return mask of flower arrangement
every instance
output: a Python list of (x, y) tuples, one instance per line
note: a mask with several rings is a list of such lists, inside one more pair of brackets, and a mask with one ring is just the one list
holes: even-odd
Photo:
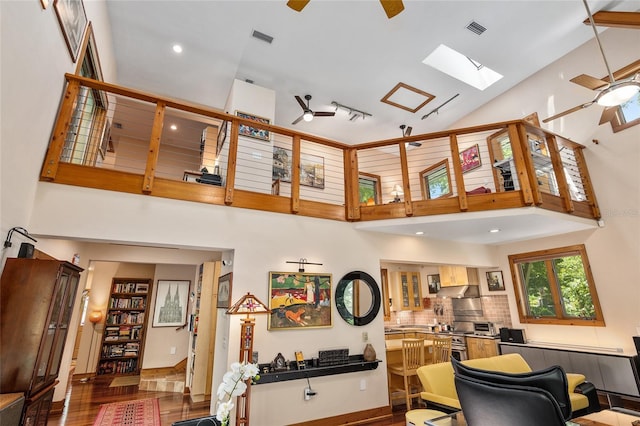
[(232, 398), (242, 395), (247, 389), (246, 381), (250, 379), (254, 382), (260, 378), (257, 364), (242, 362), (244, 363), (234, 362), (231, 366), (230, 370), (224, 374), (222, 383), (218, 386), (217, 394), (219, 402), (217, 408), (216, 419), (222, 423), (222, 426), (229, 426), (230, 413), (234, 406)]

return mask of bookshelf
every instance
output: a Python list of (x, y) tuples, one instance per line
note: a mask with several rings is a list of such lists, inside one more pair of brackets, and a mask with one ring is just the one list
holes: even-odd
[(100, 349), (100, 356), (96, 373), (102, 375), (138, 374), (142, 365), (142, 359), (144, 347), (144, 339), (147, 323), (147, 314), (152, 285), (152, 279), (123, 278), (113, 278), (107, 309), (103, 334)]

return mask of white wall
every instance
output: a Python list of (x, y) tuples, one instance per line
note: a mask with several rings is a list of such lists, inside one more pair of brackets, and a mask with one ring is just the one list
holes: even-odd
[[(1, 181), (0, 232), (4, 235), (12, 226), (24, 226), (34, 235), (64, 240), (37, 245), (60, 259), (70, 259), (74, 252), (81, 252), (81, 266), (90, 260), (125, 261), (119, 245), (81, 245), (76, 241), (132, 243), (187, 249), (150, 251), (142, 247), (130, 260), (140, 262), (195, 264), (208, 258), (188, 259), (193, 249), (205, 252), (233, 250), (233, 298), (247, 290), (266, 300), (268, 271), (287, 269), (285, 261), (304, 258), (324, 264), (307, 270), (332, 273), (334, 284), (347, 272), (360, 269), (379, 279), (379, 261), (446, 263), (505, 267), (506, 254), (525, 247), (551, 246), (576, 240), (587, 244), (608, 327), (582, 330), (565, 336), (569, 342), (585, 337), (594, 343), (631, 350), (630, 336), (639, 323), (638, 248), (638, 186), (637, 165), (639, 161), (638, 127), (613, 135), (604, 126), (594, 131), (598, 106), (556, 122), (553, 130), (589, 144), (587, 158), (607, 226), (592, 235), (585, 234), (499, 248), (435, 242), (420, 238), (394, 236), (355, 231), (351, 224), (150, 197), (37, 182), (64, 83), (63, 74), (74, 69), (52, 7), (42, 10), (38, 1), (4, 2), (0, 2), (2, 73), (1, 77), (2, 109), (0, 113)], [(371, 372), (324, 377), (311, 380), (319, 395), (307, 403), (302, 400), (303, 381), (256, 386), (252, 392), (252, 420), (257, 426), (298, 422), (387, 405), (385, 365)], [(568, 78), (583, 72), (602, 76), (595, 49), (581, 48), (460, 123), (466, 125), (522, 117), (537, 109), (542, 117), (592, 98), (593, 94), (568, 82)], [(348, 347), (351, 353), (362, 353), (361, 331), (366, 331), (380, 358), (385, 358), (382, 314), (368, 327), (351, 327), (339, 318), (335, 309), (332, 328), (268, 332), (265, 318), (258, 318), (255, 347), (266, 360), (280, 352), (292, 359), (295, 349), (313, 357), (320, 348)], [(103, 1), (85, 2), (88, 17), (94, 23), (105, 79), (116, 83), (109, 38), (105, 34), (107, 17)], [(631, 61), (639, 32), (608, 30), (604, 40), (618, 44), (624, 52), (612, 51), (610, 61), (618, 67)], [(229, 327), (230, 340), (215, 347), (232, 360), (237, 359), (239, 322), (232, 319), (220, 323)], [(566, 331), (558, 327), (529, 327), (528, 332), (539, 340), (554, 340)], [(71, 354), (65, 352), (61, 379), (54, 400), (61, 401)], [(280, 401), (287, 401), (287, 410), (272, 402), (275, 391)], [(3, 250), (3, 258), (17, 253), (18, 243), (10, 250)], [(594, 136), (602, 141), (595, 147), (588, 142)], [(359, 391), (362, 378), (367, 380), (367, 390)], [(215, 365), (216, 377), (225, 369)]]
[[(509, 295), (514, 326), (525, 328), (529, 340), (619, 349), (632, 354), (636, 352), (631, 336), (640, 334), (640, 287), (637, 280), (640, 275), (640, 183), (637, 164), (640, 159), (640, 125), (613, 134), (610, 124), (598, 125), (602, 107), (594, 105), (542, 126), (585, 146), (585, 156), (605, 226), (595, 231), (500, 246), (498, 256)], [(575, 327), (519, 324), (507, 255), (517, 253), (562, 246), (585, 243), (607, 327)], [(454, 125), (460, 127), (511, 119), (519, 119), (535, 111), (542, 119), (592, 99), (595, 93), (570, 82), (574, 76), (584, 73), (598, 78), (607, 75), (596, 42), (592, 40)], [(640, 30), (609, 29), (602, 33), (601, 39), (613, 72), (637, 59)], [(596, 138), (600, 144), (591, 143)]]

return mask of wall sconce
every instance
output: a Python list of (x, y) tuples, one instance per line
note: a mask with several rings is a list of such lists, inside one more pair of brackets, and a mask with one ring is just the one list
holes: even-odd
[(308, 262), (306, 258), (301, 258), (297, 261), (286, 261), (286, 263), (297, 263), (298, 265), (298, 272), (305, 272), (304, 265), (322, 265), (322, 263), (320, 263)]
[(403, 191), (401, 186), (399, 184), (395, 184), (390, 194), (394, 196), (393, 202), (396, 203), (401, 202), (400, 195), (403, 195)]

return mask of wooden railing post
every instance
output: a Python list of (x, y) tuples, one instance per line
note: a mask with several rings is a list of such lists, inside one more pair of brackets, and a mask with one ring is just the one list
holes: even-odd
[(51, 181), (55, 179), (62, 152), (73, 114), (74, 106), (77, 101), (80, 85), (78, 80), (70, 80), (67, 85), (60, 110), (54, 129), (52, 139), (49, 145), (41, 173), (41, 179)]
[(239, 127), (239, 122), (235, 118), (231, 120), (231, 128), (229, 148), (227, 169), (225, 187), (225, 199), (224, 201), (227, 206), (233, 204), (235, 180), (237, 164), (238, 143)]
[(351, 148), (343, 150), (344, 173), (345, 185), (345, 196), (346, 216), (347, 220), (356, 220), (360, 219), (359, 186), (359, 173), (356, 149)]
[(460, 159), (459, 148), (456, 134), (450, 134), (450, 149), (453, 166), (456, 185), (457, 191), (458, 193), (459, 207), (461, 211), (466, 211), (468, 208), (467, 197), (465, 189), (464, 181)]
[(292, 140), (292, 162), (291, 193), (291, 212), (295, 214), (299, 213), (300, 201), (300, 168), (301, 146), (301, 140), (299, 135), (295, 135)]
[(577, 166), (581, 177), (584, 190), (587, 197), (587, 201), (591, 208), (594, 218), (598, 220), (602, 217), (600, 211), (587, 167), (583, 152), (584, 147), (574, 147), (573, 150)]
[(513, 158), (517, 173), (521, 191), (522, 191), (524, 204), (529, 205), (533, 204), (535, 199), (532, 193), (532, 189), (531, 182), (528, 171), (532, 166), (532, 162), (529, 154), (528, 159), (526, 158), (529, 151), (527, 147), (526, 134), (522, 125), (519, 126), (521, 131), (520, 132), (516, 124), (508, 124), (509, 136), (511, 143)]
[(403, 185), (404, 200), (405, 212), (406, 216), (413, 216), (413, 208), (410, 188), (409, 179), (409, 173), (407, 159), (406, 146), (404, 142), (400, 142), (399, 144), (401, 166)]
[(143, 185), (142, 192), (147, 194), (152, 192), (153, 185), (158, 158), (161, 138), (164, 121), (165, 110), (166, 106), (165, 102), (159, 101), (156, 106), (153, 125), (151, 133), (150, 142), (147, 158), (145, 172), (143, 180)]
[(558, 187), (559, 194), (563, 201), (564, 207), (567, 212), (572, 212), (575, 210), (574, 205), (572, 200), (564, 171), (564, 165), (560, 156), (555, 136), (546, 134), (546, 142), (549, 149), (554, 173)]

